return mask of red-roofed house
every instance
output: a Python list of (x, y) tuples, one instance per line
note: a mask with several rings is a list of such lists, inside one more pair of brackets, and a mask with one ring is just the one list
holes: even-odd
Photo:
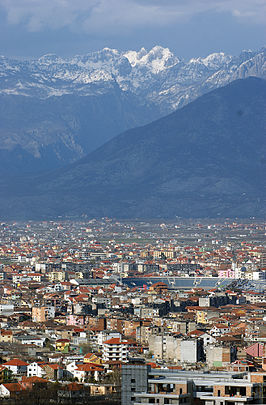
[(20, 383), (23, 388), (28, 389), (32, 389), (35, 384), (47, 384), (48, 382), (48, 380), (35, 376), (30, 377), (22, 376), (21, 379)]
[(187, 334), (189, 337), (198, 338), (200, 338), (203, 334), (204, 336), (204, 332), (196, 329), (192, 331)]
[(98, 380), (100, 375), (104, 372), (104, 367), (99, 366), (92, 364), (87, 363), (85, 364), (79, 364), (75, 366), (77, 367), (73, 370), (73, 374), (74, 378), (77, 378), (79, 382), (83, 382), (88, 381), (88, 379), (92, 378), (97, 381)]
[(95, 353), (87, 353), (84, 357), (83, 362), (86, 363), (91, 363), (97, 365), (101, 365), (102, 363), (102, 359), (94, 354)]
[(0, 342), (4, 342), (11, 343), (13, 342), (13, 332), (10, 330), (3, 330), (3, 328), (0, 332)]
[(42, 366), (42, 367), (45, 372), (45, 377), (52, 380), (60, 380), (63, 376), (63, 369), (57, 364), (49, 363)]
[(12, 398), (16, 397), (21, 394), (22, 391), (24, 391), (24, 388), (18, 383), (5, 383), (0, 385), (0, 397), (3, 398)]
[(211, 328), (210, 333), (212, 336), (217, 337), (224, 335), (230, 332), (230, 327), (226, 326), (228, 325), (218, 324), (216, 324)]
[(69, 339), (59, 339), (55, 342), (56, 346), (56, 350), (59, 351), (66, 353), (70, 352), (69, 351), (70, 341)]
[(28, 363), (25, 362), (17, 358), (14, 358), (5, 363), (1, 364), (5, 367), (11, 371), (15, 375), (23, 375), (27, 373), (27, 369)]
[(88, 397), (90, 392), (89, 387), (84, 386), (83, 384), (79, 384), (74, 382), (63, 386), (58, 392), (58, 396), (67, 400), (73, 400), (71, 401), (79, 400), (79, 401), (83, 399), (84, 400), (87, 395)]

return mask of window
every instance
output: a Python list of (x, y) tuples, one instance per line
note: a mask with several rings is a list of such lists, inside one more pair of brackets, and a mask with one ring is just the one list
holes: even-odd
[(131, 383), (135, 383), (136, 382), (134, 378), (132, 378), (131, 381)]
[(221, 392), (222, 391), (218, 390), (218, 396), (221, 396)]
[(183, 392), (182, 388), (180, 388), (179, 393), (181, 396)]

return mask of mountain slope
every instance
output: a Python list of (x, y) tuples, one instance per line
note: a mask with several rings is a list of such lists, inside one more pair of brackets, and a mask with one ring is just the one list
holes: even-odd
[(266, 78), (266, 54), (265, 49), (257, 51), (245, 51), (235, 58), (222, 52), (212, 54), (204, 58), (194, 58), (186, 62), (175, 56), (169, 49), (157, 46), (149, 51), (144, 50), (122, 52), (106, 48), (100, 51), (65, 59), (52, 55), (47, 55), (35, 60), (17, 60), (0, 57), (0, 173), (17, 173), (56, 168), (74, 161), (89, 153), (122, 131), (153, 121), (187, 104), (208, 91), (223, 86), (236, 79), (252, 76)]
[(2, 198), (2, 212), (10, 216), (13, 210), (20, 216), (36, 218), (59, 215), (76, 215), (130, 217), (172, 217), (177, 216), (196, 217), (265, 216), (265, 190), (266, 146), (265, 142), (266, 124), (266, 81), (254, 77), (243, 80), (238, 80), (222, 88), (212, 91), (166, 117), (145, 126), (128, 131), (118, 136), (83, 159), (64, 169), (39, 178), (33, 182), (24, 184), (20, 191), (8, 188), (6, 192), (13, 195), (13, 208)]
[(0, 173), (30, 173), (36, 171), (46, 170), (65, 165), (80, 158), (119, 133), (125, 130), (151, 121), (158, 117), (158, 108), (151, 108), (147, 105), (142, 106), (136, 96), (123, 93), (116, 85), (103, 94), (80, 97), (76, 95), (66, 95), (44, 99), (19, 96), (12, 96), (0, 95), (0, 156), (1, 160), (0, 167)]

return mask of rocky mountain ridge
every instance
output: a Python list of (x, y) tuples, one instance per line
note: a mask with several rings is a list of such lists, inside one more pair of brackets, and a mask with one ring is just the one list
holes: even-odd
[(98, 52), (94, 52), (69, 58), (62, 58), (55, 55), (45, 55), (38, 59), (20, 60), (0, 57), (0, 172), (28, 172), (56, 168), (72, 162), (91, 152), (119, 133), (131, 128), (146, 124), (172, 112), (211, 90), (225, 85), (232, 81), (252, 76), (266, 78), (266, 48), (256, 51), (244, 51), (236, 57), (217, 52), (203, 58), (195, 58), (185, 61), (177, 57), (167, 48), (157, 46), (148, 51), (143, 48), (139, 51), (122, 51), (106, 48)]
[(117, 84), (122, 91), (128, 91), (143, 96), (156, 104), (166, 103), (168, 112), (188, 103), (198, 96), (214, 88), (225, 85), (234, 80), (245, 78), (249, 76), (266, 77), (266, 48), (256, 51), (244, 51), (238, 56), (227, 55), (222, 52), (210, 54), (206, 57), (193, 58), (186, 62), (176, 56), (167, 48), (156, 46), (149, 51), (143, 48), (139, 51), (130, 51), (122, 52), (115, 49), (104, 48), (103, 50), (69, 58), (62, 58), (52, 54), (44, 55), (38, 59), (28, 60), (17, 60), (0, 56), (0, 94), (15, 95), (20, 95), (43, 98), (68, 94), (86, 95), (101, 94)]

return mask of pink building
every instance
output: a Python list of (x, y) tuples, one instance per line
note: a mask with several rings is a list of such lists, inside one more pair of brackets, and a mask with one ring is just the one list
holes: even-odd
[(235, 271), (231, 269), (226, 269), (228, 270), (219, 270), (218, 273), (218, 277), (221, 278), (236, 278), (236, 276)]
[(73, 315), (75, 314), (71, 314), (67, 316), (67, 321), (66, 323), (69, 327), (69, 325), (80, 326), (84, 325), (84, 318), (83, 316)]
[(261, 343), (256, 343), (246, 348), (245, 350), (247, 354), (253, 357), (263, 357), (264, 353), (264, 345)]

